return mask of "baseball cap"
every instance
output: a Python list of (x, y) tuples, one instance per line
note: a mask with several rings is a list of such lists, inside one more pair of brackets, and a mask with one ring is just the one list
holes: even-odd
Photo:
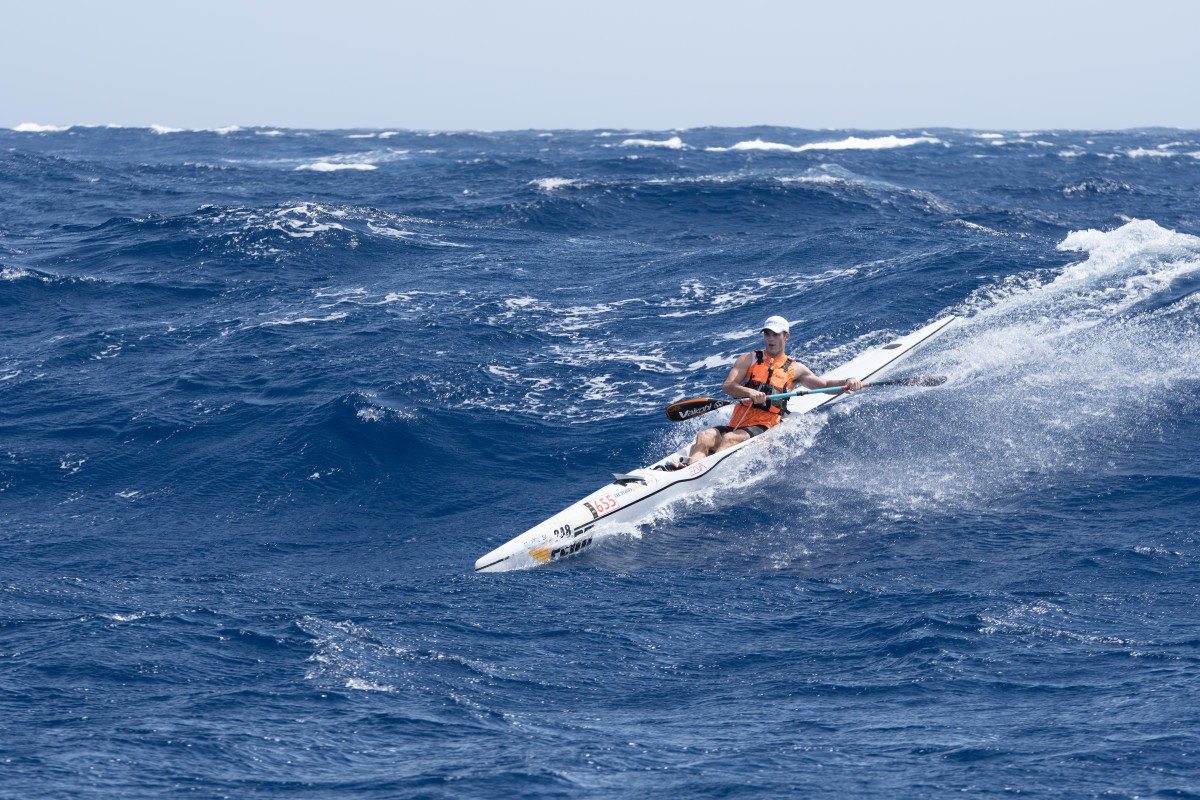
[(789, 333), (789, 324), (787, 320), (780, 316), (771, 316), (764, 323), (762, 330), (770, 330), (776, 333)]

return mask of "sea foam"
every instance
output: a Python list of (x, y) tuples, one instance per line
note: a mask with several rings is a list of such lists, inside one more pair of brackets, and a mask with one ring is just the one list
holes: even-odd
[(729, 147), (707, 147), (707, 151), (716, 152), (760, 150), (767, 151), (802, 152), (813, 150), (877, 150), (911, 146), (918, 144), (940, 144), (941, 140), (928, 136), (905, 138), (889, 135), (867, 139), (852, 136), (842, 140), (792, 145), (774, 142), (767, 142), (760, 139), (739, 142)]
[(584, 183), (578, 179), (558, 178), (552, 178), (534, 179), (527, 184), (544, 191), (553, 191), (557, 189), (570, 188), (578, 188)]
[(32, 277), (32, 273), (20, 268), (8, 266), (0, 267), (0, 280), (14, 281), (23, 278)]
[(688, 146), (677, 136), (664, 140), (636, 139), (633, 138), (622, 141), (621, 146), (625, 147), (629, 146), (650, 147), (662, 147), (670, 149), (682, 149)]
[(261, 327), (278, 326), (284, 326), (302, 324), (311, 324), (325, 322), (334, 322), (342, 320), (348, 316), (348, 312), (336, 312), (324, 317), (303, 317), (291, 319), (281, 319), (269, 320), (260, 324)]
[(68, 130), (70, 126), (62, 126), (46, 125), (35, 123), (22, 123), (11, 129), (16, 132), (33, 133), (60, 132)]
[(1124, 304), (1137, 301), (1168, 286), (1176, 279), (1200, 271), (1200, 237), (1167, 229), (1150, 220), (1134, 219), (1112, 231), (1090, 229), (1071, 232), (1058, 246), (1058, 250), (1088, 253), (1088, 258), (1081, 263), (1068, 267), (1052, 283), (1057, 287), (1070, 288), (1078, 294), (1080, 284), (1097, 285), (1095, 290), (1108, 303)]
[(369, 171), (377, 169), (377, 165), (362, 163), (334, 163), (326, 161), (320, 161), (312, 163), (300, 165), (294, 168), (297, 171), (307, 170), (317, 172), (332, 172), (344, 170), (350, 170)]

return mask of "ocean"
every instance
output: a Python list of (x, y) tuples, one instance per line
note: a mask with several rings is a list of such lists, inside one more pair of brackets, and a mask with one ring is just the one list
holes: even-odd
[[(729, 129), (473, 132), (25, 126), (0, 133), (0, 798), (631, 798), (1200, 797), (1200, 466), (1200, 132)], [(783, 424), (774, 446), (735, 476), (573, 556), (535, 570), (475, 574), (475, 559), (594, 490), (690, 439), (706, 422), (669, 423), (662, 410), (677, 398), (715, 395), (736, 356), (760, 345), (762, 320), (777, 313), (791, 320), (790, 354), (819, 373), (950, 313), (962, 319), (886, 376), (945, 374), (940, 388), (871, 389)]]

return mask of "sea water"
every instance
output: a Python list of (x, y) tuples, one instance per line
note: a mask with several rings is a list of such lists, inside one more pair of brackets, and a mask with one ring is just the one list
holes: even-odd
[[(443, 797), (1200, 797), (1199, 385), (1200, 133), (1184, 131), (812, 131), (781, 128), (485, 132), (67, 127), (27, 124), (0, 135), (0, 797)], [(610, 480), (686, 442), (705, 422), (668, 423), (662, 409), (676, 398), (716, 395), (736, 356), (760, 345), (761, 321), (775, 313), (791, 319), (790, 354), (819, 373), (949, 313), (963, 319), (888, 375), (947, 375), (941, 388), (868, 389), (825, 410), (788, 420), (778, 439), (731, 479), (573, 557), (535, 571), (474, 575), (475, 559)]]

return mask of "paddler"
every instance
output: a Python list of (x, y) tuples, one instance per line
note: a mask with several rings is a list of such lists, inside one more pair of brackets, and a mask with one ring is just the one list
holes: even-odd
[(785, 350), (790, 334), (788, 321), (780, 316), (770, 316), (762, 327), (764, 348), (740, 355), (724, 382), (722, 391), (736, 399), (749, 399), (752, 403), (735, 405), (729, 424), (706, 429), (698, 433), (686, 463), (672, 462), (665, 469), (679, 469), (708, 455), (744, 442), (778, 424), (786, 413), (786, 400), (776, 405), (767, 400), (768, 395), (788, 393), (796, 382), (809, 390), (841, 386), (849, 392), (863, 388), (858, 378), (838, 379), (818, 378), (809, 368), (787, 356)]

